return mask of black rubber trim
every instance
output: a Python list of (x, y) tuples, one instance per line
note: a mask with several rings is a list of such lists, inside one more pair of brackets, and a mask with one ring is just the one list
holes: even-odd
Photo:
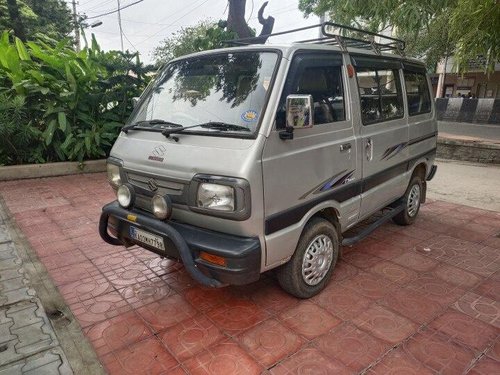
[[(103, 206), (99, 228), (100, 234), (104, 241), (114, 244), (118, 241), (122, 244), (134, 243), (146, 249), (167, 257), (180, 258), (187, 270), (194, 279), (204, 285), (212, 287), (219, 287), (226, 283), (241, 285), (255, 281), (260, 277), (260, 269), (261, 253), (260, 240), (256, 238), (242, 237), (212, 231), (173, 221), (163, 222), (139, 210), (123, 209), (116, 201)], [(166, 253), (140, 243), (130, 238), (129, 231), (130, 225), (163, 237), (167, 248)], [(227, 267), (223, 268), (205, 262), (198, 257), (201, 250), (224, 257), (227, 262)], [(116, 230), (118, 238), (113, 238), (108, 234), (107, 227), (110, 220), (116, 221)], [(129, 221), (126, 216), (130, 214), (135, 215), (135, 221)], [(172, 248), (167, 247), (171, 241)], [(199, 269), (204, 269), (204, 273)]]
[(438, 134), (437, 130), (436, 132), (433, 132), (426, 135), (411, 139), (408, 143), (408, 145), (413, 145), (415, 144), (426, 140), (437, 136)]
[(300, 221), (308, 211), (324, 201), (333, 200), (340, 203), (359, 195), (409, 170), (413, 167), (413, 163), (424, 157), (428, 158), (436, 153), (436, 148), (418, 155), (408, 160), (395, 165), (378, 173), (361, 180), (354, 182), (333, 190), (318, 197), (302, 204), (267, 217), (265, 223), (265, 234), (269, 235), (294, 224)]
[(432, 180), (435, 175), (436, 172), (438, 167), (436, 165), (432, 165), (430, 172), (426, 179), (428, 181)]

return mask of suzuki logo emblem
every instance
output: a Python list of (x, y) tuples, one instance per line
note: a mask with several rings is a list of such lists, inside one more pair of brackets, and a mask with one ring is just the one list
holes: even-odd
[(152, 178), (148, 180), (147, 183), (148, 186), (151, 191), (156, 191), (158, 190), (158, 186), (156, 181)]

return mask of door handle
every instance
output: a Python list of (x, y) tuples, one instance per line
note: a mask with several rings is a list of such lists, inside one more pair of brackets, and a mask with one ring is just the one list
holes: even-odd
[(373, 142), (371, 138), (367, 138), (365, 146), (365, 152), (367, 160), (370, 161), (373, 159)]
[(351, 144), (352, 143), (344, 143), (346, 144), (341, 144), (340, 147), (340, 151), (343, 152), (350, 151), (352, 147)]

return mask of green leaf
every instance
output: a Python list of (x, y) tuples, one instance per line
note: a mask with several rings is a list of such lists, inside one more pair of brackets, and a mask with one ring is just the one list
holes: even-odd
[(24, 45), (24, 44), (20, 39), (16, 37), (15, 39), (15, 43), (18, 54), (21, 60), (26, 61), (30, 61), (31, 59)]
[(67, 127), (67, 120), (66, 115), (64, 112), (60, 112), (58, 113), (58, 117), (59, 129), (64, 132), (65, 132)]
[(45, 143), (47, 146), (51, 144), (56, 128), (57, 123), (55, 119), (52, 119), (49, 123), (49, 124), (44, 134)]

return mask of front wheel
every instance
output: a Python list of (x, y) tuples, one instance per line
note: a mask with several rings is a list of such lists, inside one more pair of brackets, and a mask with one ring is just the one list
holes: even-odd
[(277, 273), (279, 283), (284, 290), (293, 295), (300, 298), (309, 298), (320, 292), (326, 285), (331, 277), (332, 272), (337, 262), (339, 251), (339, 241), (337, 232), (335, 228), (329, 221), (319, 218), (313, 218), (305, 227), (298, 244), (295, 252), (290, 261), (281, 267)]
[(414, 176), (411, 181), (406, 191), (404, 196), (405, 206), (404, 210), (394, 217), (393, 220), (396, 224), (405, 226), (411, 224), (415, 221), (420, 208), (421, 201), (423, 194), (423, 184), (419, 176)]

